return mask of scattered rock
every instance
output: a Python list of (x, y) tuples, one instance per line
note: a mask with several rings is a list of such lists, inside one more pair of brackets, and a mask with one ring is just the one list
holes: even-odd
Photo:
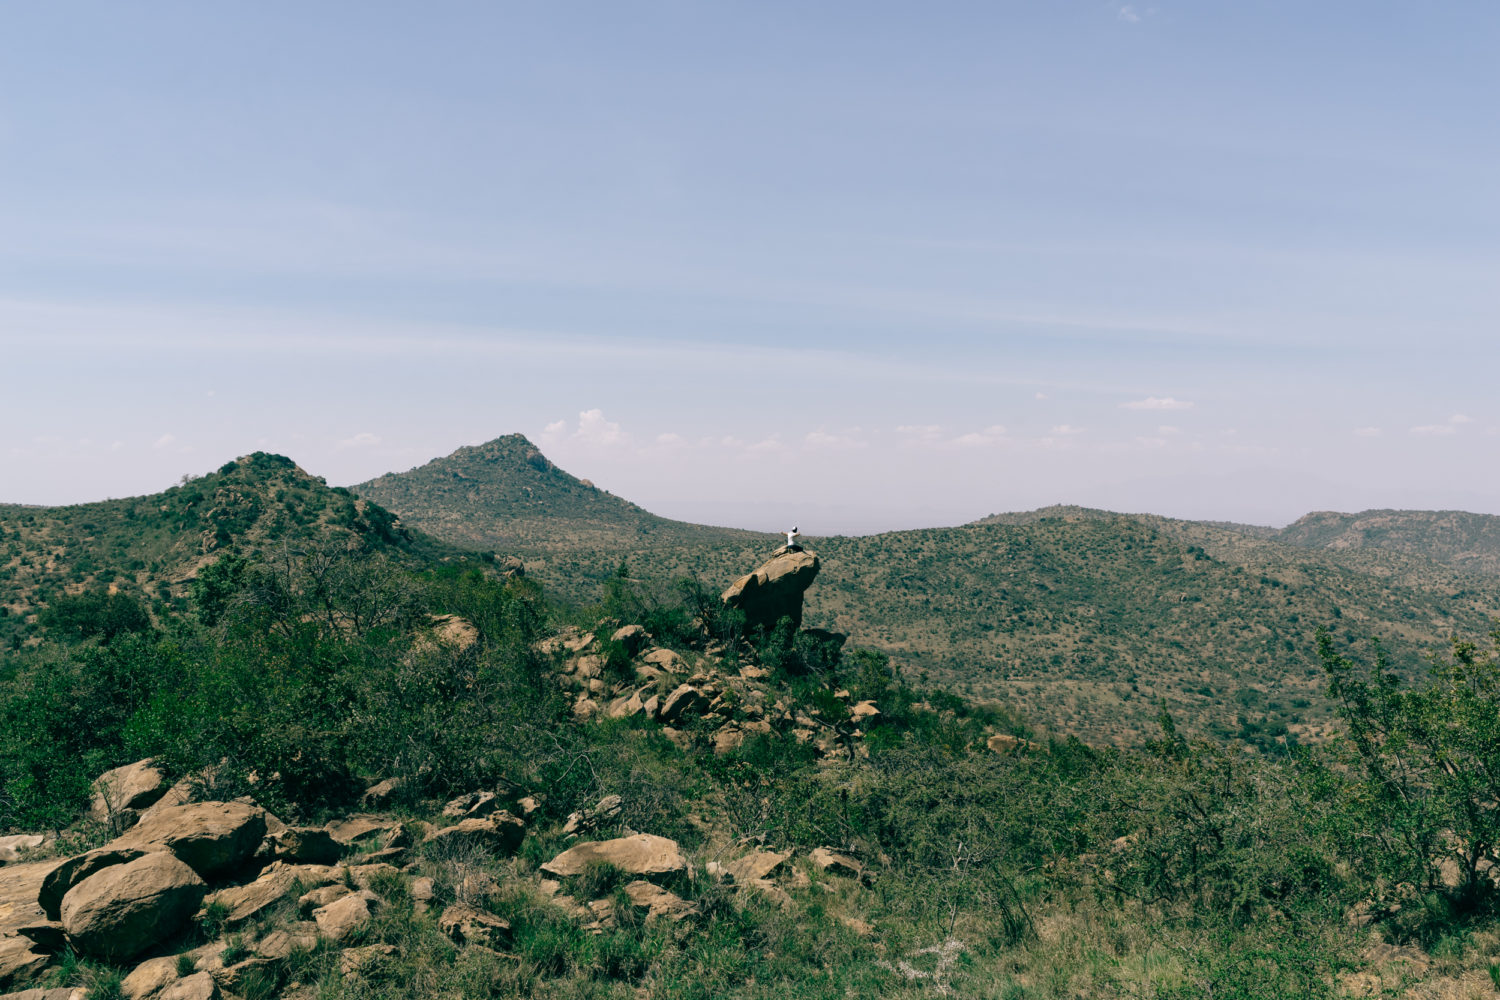
[(864, 866), (852, 857), (825, 847), (819, 847), (810, 852), (809, 859), (820, 871), (831, 874), (855, 878), (862, 878), (864, 874)]
[(110, 770), (100, 776), (92, 783), (89, 816), (97, 821), (115, 824), (115, 829), (124, 829), (133, 823), (141, 811), (151, 806), (162, 797), (167, 788), (165, 775), (150, 758)]
[(318, 942), (318, 928), (315, 922), (303, 921), (273, 931), (260, 940), (255, 947), (255, 953), (261, 957), (277, 961), (285, 960), (298, 951), (309, 951), (315, 948)]
[(219, 1000), (221, 994), (219, 986), (214, 976), (206, 971), (196, 973), (170, 983), (151, 1000)]
[(637, 880), (626, 885), (625, 891), (633, 906), (648, 910), (648, 918), (662, 918), (674, 921), (681, 921), (698, 913), (698, 908), (680, 897), (649, 882), (642, 880)]
[(659, 716), (662, 722), (669, 723), (678, 721), (687, 715), (700, 714), (708, 703), (708, 699), (696, 688), (688, 684), (682, 684), (672, 691), (661, 705)]
[(739, 579), (723, 592), (721, 599), (727, 607), (741, 610), (745, 613), (747, 630), (774, 628), (781, 618), (790, 617), (795, 627), (800, 627), (802, 619), (803, 595), (815, 578), (820, 568), (818, 557), (809, 550), (782, 548), (753, 573)]
[(429, 834), (424, 841), (425, 845), (450, 849), (474, 848), (504, 855), (512, 854), (518, 848), (525, 833), (525, 825), (523, 821), (504, 810), (482, 819), (466, 819), (453, 826), (440, 829)]
[(325, 828), (305, 827), (286, 827), (279, 832), (270, 833), (265, 837), (256, 853), (257, 858), (311, 865), (333, 865), (342, 858), (345, 849)]
[(46, 841), (46, 837), (42, 835), (31, 835), (23, 834), (0, 837), (0, 865), (19, 861), (21, 852), (41, 847)]
[(658, 648), (648, 652), (642, 657), (642, 661), (663, 673), (669, 674), (686, 672), (688, 665), (682, 656), (673, 650)]
[(402, 824), (392, 818), (381, 816), (357, 815), (340, 821), (330, 822), (325, 828), (333, 839), (339, 843), (348, 846), (356, 845), (369, 840), (385, 837)]
[(874, 701), (860, 701), (849, 709), (850, 718), (856, 721), (872, 721), (880, 716), (881, 712)]
[(384, 863), (373, 863), (353, 866), (347, 869), (349, 878), (361, 889), (374, 891), (372, 884), (376, 878), (383, 877), (388, 879), (400, 878), (400, 871), (392, 865)]
[(144, 1000), (149, 997), (154, 998), (157, 994), (179, 978), (177, 971), (177, 960), (174, 955), (149, 959), (135, 968), (121, 983), (121, 993), (126, 1000)]
[(349, 893), (324, 906), (320, 907), (313, 912), (313, 917), (321, 934), (334, 941), (342, 941), (370, 919), (372, 905), (378, 905), (378, 897), (366, 890), (356, 893)]
[(649, 638), (645, 629), (639, 625), (626, 625), (615, 631), (612, 637), (613, 641), (619, 643), (624, 647), (627, 654), (634, 657), (643, 649)]
[(594, 829), (607, 820), (617, 818), (622, 810), (622, 798), (617, 795), (607, 795), (592, 808), (573, 812), (568, 816), (562, 831), (565, 836), (571, 836)]
[(153, 853), (124, 864), (110, 866), (89, 876), (69, 890), (61, 905), (61, 921), (74, 947), (93, 955), (116, 960), (132, 957), (158, 941), (176, 934), (200, 905), (207, 887), (194, 870), (171, 853)]
[(756, 851), (723, 865), (725, 872), (738, 884), (767, 878), (791, 858), (791, 852), (778, 852)]
[(511, 944), (512, 928), (508, 921), (487, 912), (479, 910), (462, 903), (455, 903), (446, 908), (439, 919), (439, 929), (457, 944), (472, 944), (499, 950), (507, 949)]
[(592, 861), (602, 861), (611, 864), (628, 874), (637, 875), (664, 875), (687, 871), (687, 863), (674, 840), (647, 834), (638, 834), (611, 840), (581, 843), (570, 848), (541, 866), (542, 870), (561, 877), (571, 877), (581, 874)]
[(573, 707), (573, 715), (580, 720), (586, 720), (599, 714), (600, 708), (597, 702), (585, 696), (581, 696), (575, 703)]
[(232, 869), (249, 859), (265, 834), (266, 824), (264, 810), (237, 802), (202, 802), (172, 807), (142, 818), (136, 826), (107, 846), (117, 848), (166, 849), (200, 875), (207, 877)]
[(0, 937), (0, 989), (32, 980), (43, 972), (53, 961), (50, 955), (34, 949), (32, 942), (28, 939), (12, 935)]
[(87, 1000), (88, 991), (80, 987), (60, 987), (51, 989), (29, 989), (14, 993), (8, 993), (0, 996), (0, 1000)]
[(987, 741), (987, 745), (990, 750), (1003, 755), (1015, 755), (1032, 749), (1035, 745), (1031, 741), (1008, 734), (993, 734)]
[(310, 887), (332, 885), (338, 876), (334, 868), (318, 865), (298, 866), (277, 862), (269, 866), (254, 881), (244, 885), (227, 888), (214, 893), (206, 898), (205, 904), (217, 904), (229, 908), (224, 920), (226, 926), (234, 927), (252, 919), (295, 894), (303, 894)]
[(441, 815), (454, 818), (481, 818), (498, 810), (501, 802), (493, 792), (485, 791), (476, 791), (449, 801), (443, 808)]
[(353, 890), (342, 884), (332, 884), (312, 890), (299, 897), (298, 906), (300, 912), (307, 914), (324, 907), (352, 893)]
[(388, 778), (366, 789), (359, 802), (364, 808), (379, 809), (387, 807), (400, 790), (403, 783), (400, 778)]

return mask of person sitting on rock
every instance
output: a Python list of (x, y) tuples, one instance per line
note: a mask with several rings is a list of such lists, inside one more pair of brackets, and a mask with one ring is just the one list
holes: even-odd
[(801, 536), (798, 527), (794, 526), (791, 530), (784, 533), (787, 539), (785, 548), (789, 551), (801, 551), (801, 546), (794, 540)]

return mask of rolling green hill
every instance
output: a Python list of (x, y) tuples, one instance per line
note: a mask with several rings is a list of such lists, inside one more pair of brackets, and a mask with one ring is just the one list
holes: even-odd
[(281, 544), (333, 538), (413, 559), (451, 558), (458, 553), (453, 547), (405, 527), (386, 509), (307, 474), (288, 458), (257, 452), (158, 494), (62, 507), (0, 505), (0, 648), (16, 648), (40, 635), (35, 613), (58, 595), (92, 591), (123, 593), (144, 603), (181, 601), (198, 570), (232, 548), (247, 555)]

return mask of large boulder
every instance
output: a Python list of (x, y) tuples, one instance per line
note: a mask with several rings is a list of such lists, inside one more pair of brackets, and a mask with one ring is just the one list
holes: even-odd
[(146, 759), (112, 769), (99, 776), (92, 784), (89, 816), (97, 821), (115, 824), (115, 829), (123, 829), (134, 823), (138, 814), (159, 800), (167, 789), (165, 773), (150, 759)]
[(739, 579), (723, 592), (721, 599), (727, 607), (740, 610), (746, 615), (746, 629), (772, 629), (782, 617), (790, 617), (795, 626), (800, 627), (802, 618), (803, 596), (819, 571), (820, 563), (815, 553), (804, 549), (782, 547), (764, 564), (753, 572)]
[(226, 909), (223, 920), (226, 926), (235, 927), (248, 921), (286, 900), (303, 894), (311, 887), (318, 887), (334, 883), (338, 877), (338, 869), (322, 865), (291, 865), (275, 861), (252, 882), (223, 889), (209, 896), (205, 903), (216, 904)]
[(631, 875), (662, 875), (682, 872), (687, 869), (687, 862), (676, 843), (670, 839), (647, 834), (639, 834), (610, 840), (587, 842), (575, 845), (541, 866), (542, 871), (561, 877), (569, 877), (582, 874), (592, 862), (605, 862)]
[(104, 958), (117, 960), (131, 957), (179, 931), (197, 909), (208, 887), (194, 870), (170, 853), (160, 852), (100, 870), (73, 887), (61, 902), (61, 922), (72, 944), (81, 951)]
[(465, 819), (454, 825), (434, 831), (424, 839), (424, 845), (455, 851), (473, 850), (507, 856), (515, 852), (525, 835), (525, 823), (504, 809), (484, 818)]
[(170, 851), (200, 875), (207, 877), (234, 869), (251, 857), (266, 833), (266, 815), (260, 808), (237, 802), (203, 802), (176, 806), (143, 817), (137, 825), (107, 846), (114, 849), (133, 848)]
[(106, 846), (67, 859), (50, 870), (42, 880), (36, 896), (37, 901), (47, 918), (54, 920), (59, 918), (63, 899), (72, 888), (103, 869), (113, 866), (128, 863), (155, 851), (137, 847), (117, 848)]

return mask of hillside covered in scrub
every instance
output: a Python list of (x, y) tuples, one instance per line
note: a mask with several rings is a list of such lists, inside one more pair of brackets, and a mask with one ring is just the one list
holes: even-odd
[[(1331, 717), (1313, 647), (1316, 628), (1327, 625), (1347, 640), (1380, 635), (1392, 664), (1408, 674), (1424, 670), (1427, 655), (1454, 634), (1480, 634), (1500, 609), (1500, 579), (1420, 555), (1423, 532), (1403, 546), (1354, 550), (1309, 544), (1294, 524), (1285, 539), (1275, 529), (1059, 507), (990, 517), (962, 526), (816, 539), (825, 572), (808, 599), (809, 622), (850, 635), (952, 690), (1016, 705), (1052, 732), (1097, 741), (1131, 742), (1152, 727), (1164, 699), (1188, 731), (1269, 746), (1319, 736)], [(400, 474), (353, 488), (452, 543), (464, 544), (481, 535), (492, 542), (519, 524), (530, 534), (513, 536), (532, 576), (559, 597), (592, 602), (623, 562), (643, 591), (671, 601), (676, 581), (687, 576), (710, 588), (742, 572), (774, 538), (701, 527), (695, 537), (638, 527), (649, 514), (559, 471), (522, 437), (516, 434)], [(1469, 544), (1452, 535), (1452, 552)], [(1414, 512), (1403, 523), (1429, 523)]]
[[(800, 551), (761, 546), (717, 575), (678, 575), (673, 553), (624, 555), (587, 602), (561, 599), (502, 558), (444, 547), (383, 518), (351, 528), (342, 499), (285, 461), (260, 458), (227, 465), (171, 533), (143, 531), (176, 581), (125, 628), (110, 602), (78, 603), (75, 594), (109, 594), (106, 572), (26, 592), (50, 597), (0, 663), (0, 987), (109, 998), (728, 997), (1285, 998), (1484, 995), (1500, 962), (1495, 865), (1500, 833), (1500, 637), (1432, 643), (1428, 669), (1393, 670), (1387, 648), (1345, 628), (1365, 600), (1335, 563), (1302, 563), (1297, 577), (1253, 571), (1263, 538), (1113, 516), (1052, 517), (904, 535), (914, 572), (957, 582), (902, 601), (975, 601), (984, 587), (947, 553), (987, 551), (1013, 572), (997, 605), (1062, 616), (1075, 635), (1103, 641), (1116, 615), (1141, 632), (1140, 663), (1158, 664), (1173, 635), (1152, 611), (1162, 593), (1204, 595), (1179, 602), (1184, 630), (1215, 627), (1207, 603), (1236, 586), (1244, 596), (1219, 617), (1252, 628), (1287, 608), (1308, 618), (1307, 644), (1288, 634), (1324, 715), (1304, 740), (1191, 730), (1192, 715), (1150, 689), (1128, 699), (1144, 722), (1109, 739), (1078, 738), (1012, 679), (980, 698), (963, 695), (895, 644), (937, 632), (919, 613), (861, 633), (826, 609), (857, 594), (846, 560), (876, 558), (890, 538), (822, 539)], [(264, 509), (208, 536), (196, 510), (234, 485), (240, 493), (300, 485), (317, 512)], [(1380, 627), (1443, 607), (1414, 584), (1391, 584)], [(1247, 710), (1260, 680), (1226, 674), (1225, 693)], [(78, 510), (28, 511), (48, 525), (72, 524)], [(874, 575), (892, 609), (904, 580)], [(1115, 574), (1132, 565), (1133, 605)], [(958, 621), (957, 603), (926, 618)]]

